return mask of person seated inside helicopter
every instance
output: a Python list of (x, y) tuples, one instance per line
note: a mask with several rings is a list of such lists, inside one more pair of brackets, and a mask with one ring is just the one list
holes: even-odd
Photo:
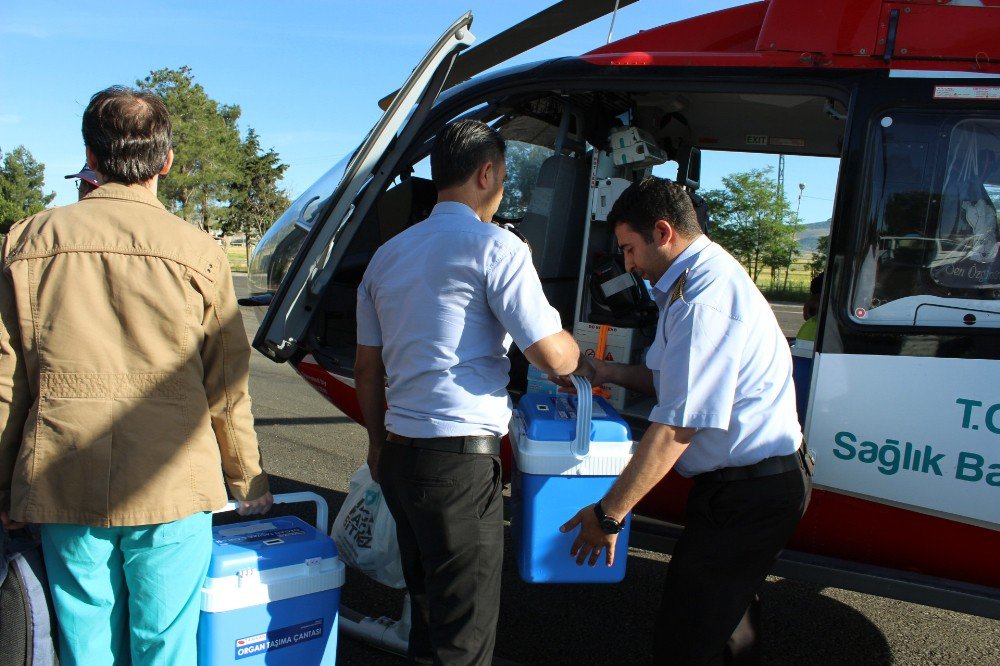
[(945, 184), (942, 198), (939, 233), (941, 240), (941, 251), (932, 263), (932, 274), (936, 282), (945, 287), (991, 289), (1000, 288), (1000, 219), (995, 198), (1000, 190), (1000, 157), (996, 151), (989, 149), (969, 151), (974, 158), (956, 166)]
[(924, 189), (907, 184), (903, 191), (887, 191), (882, 220), (882, 227), (877, 249), (877, 266), (873, 297), (870, 305), (872, 309), (898, 299), (924, 292), (917, 289), (923, 275), (927, 257), (934, 242), (933, 234), (927, 233), (926, 210), (928, 194)]

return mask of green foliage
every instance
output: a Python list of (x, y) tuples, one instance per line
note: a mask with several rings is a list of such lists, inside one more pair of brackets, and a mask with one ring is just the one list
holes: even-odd
[(808, 300), (810, 293), (808, 287), (794, 286), (783, 287), (779, 282), (771, 286), (763, 286), (760, 289), (765, 298), (770, 302), (779, 302), (804, 303)]
[(224, 232), (228, 234), (239, 232), (244, 234), (247, 246), (254, 243), (290, 204), (289, 196), (276, 185), (289, 166), (281, 163), (278, 154), (272, 149), (262, 153), (259, 136), (251, 127), (241, 146), (241, 161), (237, 177), (229, 186), (231, 195), (229, 211), (222, 226)]
[(794, 235), (802, 228), (789, 202), (778, 189), (776, 180), (770, 176), (772, 168), (730, 174), (723, 178), (723, 188), (709, 191), (702, 194), (709, 207), (710, 217), (713, 221), (712, 238), (728, 249), (745, 267), (755, 282), (764, 268), (771, 268), (771, 282), (776, 283), (778, 270), (787, 270), (799, 251)]
[(554, 153), (550, 148), (512, 140), (507, 143), (506, 158), (507, 175), (505, 180), (504, 193), (498, 213), (506, 219), (521, 219), (525, 215), (531, 193), (535, 186), (542, 162)]
[(43, 189), (44, 181), (44, 165), (36, 161), (24, 146), (18, 146), (4, 156), (0, 168), (0, 233), (6, 233), (12, 224), (44, 209), (55, 198), (55, 192), (45, 194)]
[(159, 181), (158, 194), (168, 209), (189, 221), (194, 221), (206, 231), (220, 220), (220, 204), (229, 198), (231, 184), (238, 180), (243, 154), (237, 122), (241, 113), (239, 106), (221, 104), (210, 98), (200, 84), (195, 83), (191, 68), (184, 66), (179, 69), (164, 69), (153, 71), (145, 79), (135, 82), (139, 88), (160, 95), (171, 115), (174, 162), (170, 173)]
[(829, 251), (830, 235), (825, 235), (817, 238), (817, 247), (808, 265), (812, 276), (814, 277), (825, 270)]

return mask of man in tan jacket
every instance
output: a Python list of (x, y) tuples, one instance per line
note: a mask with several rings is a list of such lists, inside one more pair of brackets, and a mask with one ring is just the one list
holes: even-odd
[(0, 294), (0, 519), (8, 529), (24, 522), (41, 523), (43, 547), (60, 629), (62, 663), (195, 664), (200, 591), (211, 554), (211, 511), (226, 503), (224, 480), (246, 515), (267, 512), (272, 502), (253, 427), (248, 390), (249, 348), (236, 301), (227, 258), (212, 238), (166, 211), (156, 196), (158, 177), (168, 174), (172, 161), (169, 115), (160, 98), (116, 86), (95, 94), (83, 115), (83, 133), (88, 165), (97, 172), (102, 186), (74, 205), (44, 211), (13, 226), (3, 247)]

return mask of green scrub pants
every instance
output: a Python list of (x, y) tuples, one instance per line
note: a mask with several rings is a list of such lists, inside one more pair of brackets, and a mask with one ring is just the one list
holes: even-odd
[(145, 526), (101, 528), (70, 524), (45, 524), (41, 526), (45, 563), (59, 627), (61, 663), (65, 666), (146, 665), (193, 665), (197, 663), (197, 633), (200, 611), (200, 591), (211, 559), (211, 513), (199, 513), (174, 522)]

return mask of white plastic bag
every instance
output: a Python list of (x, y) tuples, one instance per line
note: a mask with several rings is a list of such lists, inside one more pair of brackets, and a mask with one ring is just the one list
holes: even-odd
[(363, 464), (351, 478), (348, 494), (334, 522), (332, 533), (341, 560), (372, 578), (390, 587), (403, 588), (405, 583), (402, 571), (394, 520), (386, 504), (379, 484), (373, 481), (367, 464)]

